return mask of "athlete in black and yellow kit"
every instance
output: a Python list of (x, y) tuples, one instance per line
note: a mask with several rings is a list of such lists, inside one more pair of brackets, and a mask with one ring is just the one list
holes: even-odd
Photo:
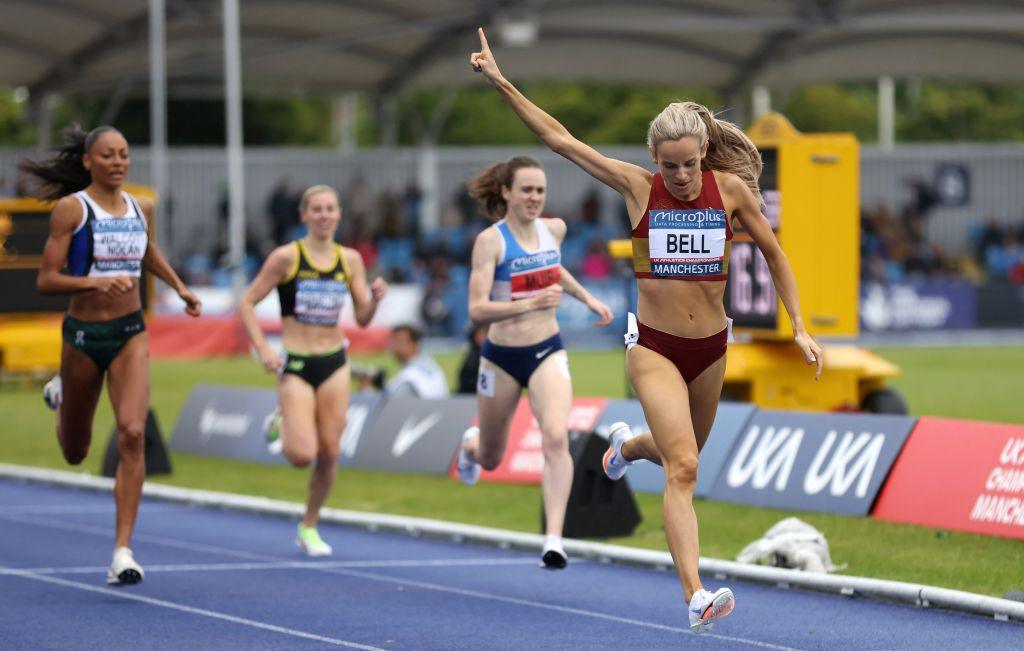
[[(240, 316), (267, 372), (278, 372), (279, 420), (271, 429), (280, 433), (281, 450), (295, 468), (314, 464), (305, 514), (298, 528), (296, 543), (310, 556), (329, 556), (332, 551), (316, 531), (319, 511), (333, 485), (349, 400), (350, 372), (345, 349), (347, 341), (337, 322), (346, 300), (351, 296), (357, 322), (362, 326), (368, 325), (387, 290), (387, 284), (379, 277), (368, 288), (363, 260), (357, 251), (337, 245), (333, 239), (342, 214), (336, 190), (320, 184), (305, 190), (300, 205), (301, 218), (308, 231), (304, 238), (273, 250), (239, 303)], [(285, 360), (267, 343), (255, 315), (255, 306), (277, 287), (281, 307), (283, 344), (288, 354)]]

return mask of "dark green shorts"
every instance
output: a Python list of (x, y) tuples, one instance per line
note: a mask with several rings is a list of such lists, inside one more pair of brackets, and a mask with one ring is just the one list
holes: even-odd
[(337, 371), (347, 363), (346, 349), (342, 347), (336, 351), (321, 355), (306, 355), (289, 352), (281, 374), (290, 374), (297, 375), (315, 389)]
[(146, 330), (142, 312), (138, 311), (119, 318), (102, 322), (87, 322), (65, 315), (62, 328), (63, 339), (76, 348), (82, 351), (92, 359), (101, 372), (105, 372), (111, 363), (130, 339)]

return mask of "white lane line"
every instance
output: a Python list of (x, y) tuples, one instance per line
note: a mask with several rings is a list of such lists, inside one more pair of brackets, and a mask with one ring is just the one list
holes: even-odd
[[(692, 634), (688, 628), (672, 627), (660, 624), (615, 616), (597, 612), (468, 590), (454, 587), (339, 568), (315, 568), (322, 572), (356, 577), (364, 579), (444, 592), (477, 598), (561, 612), (670, 632)], [(218, 546), (198, 543), (194, 544), (159, 536), (144, 534), (133, 534), (133, 539), (176, 548), (271, 562), (280, 562), (284, 559), (272, 556), (235, 550)], [(18, 516), (0, 515), (2, 519), (15, 520), (38, 525), (110, 537), (111, 532), (107, 529)], [(749, 639), (706, 632), (700, 637), (718, 639), (763, 648), (784, 651), (798, 651), (793, 647), (786, 647)]]
[(12, 576), (105, 595), (144, 603), (150, 605), (229, 622), (290, 636), (343, 647), (373, 651), (385, 651), (381, 648), (340, 639), (328, 637), (218, 612), (136, 594), (120, 590), (89, 585), (49, 576), (21, 573), (17, 573)]
[[(670, 632), (692, 634), (688, 628), (676, 627), (576, 608), (557, 605), (460, 588), (439, 584), (351, 570), (323, 570), (327, 572), (348, 575), (372, 580), (472, 597), (577, 615)], [(749, 639), (706, 633), (700, 637), (720, 639), (758, 647), (786, 651), (795, 650), (791, 647), (785, 647)]]
[[(72, 505), (58, 504), (28, 505), (24, 504), (6, 505), (0, 506), (0, 514), (69, 514), (114, 513), (116, 508), (112, 501), (110, 504), (96, 504), (76, 506)], [(166, 506), (147, 504), (143, 503), (140, 507), (139, 514), (146, 514), (164, 512), (175, 510)]]
[[(145, 565), (145, 573), (164, 572), (252, 571), (258, 570), (346, 568), (376, 568), (465, 567), (527, 565), (536, 565), (537, 560), (524, 558), (510, 559), (433, 559), (411, 560), (362, 560), (340, 561), (292, 561), (257, 563), (226, 563)], [(34, 574), (47, 575), (104, 573), (109, 569), (105, 566), (72, 566), (68, 567), (0, 568), (0, 575), (9, 574)]]

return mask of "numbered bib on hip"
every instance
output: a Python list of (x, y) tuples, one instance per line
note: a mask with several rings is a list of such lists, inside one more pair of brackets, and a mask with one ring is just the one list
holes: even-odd
[(478, 375), (477, 393), (486, 397), (494, 397), (495, 385), (495, 372), (491, 369), (480, 369)]

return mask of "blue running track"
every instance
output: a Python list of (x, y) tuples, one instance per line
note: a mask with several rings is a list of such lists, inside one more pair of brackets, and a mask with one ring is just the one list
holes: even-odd
[(104, 580), (113, 542), (113, 500), (109, 494), (0, 479), (0, 649), (310, 649), (336, 646), (365, 649), (728, 649), (737, 648), (1007, 649), (1024, 647), (1024, 625), (894, 604), (733, 582), (738, 608), (707, 636), (690, 634), (680, 588), (674, 574), (624, 566), (575, 561), (563, 572), (541, 571), (533, 554), (323, 524), (320, 531), (336, 552), (330, 559), (306, 559), (293, 544), (295, 522), (284, 518), (144, 500), (132, 549), (147, 575), (138, 586), (108, 587)]

